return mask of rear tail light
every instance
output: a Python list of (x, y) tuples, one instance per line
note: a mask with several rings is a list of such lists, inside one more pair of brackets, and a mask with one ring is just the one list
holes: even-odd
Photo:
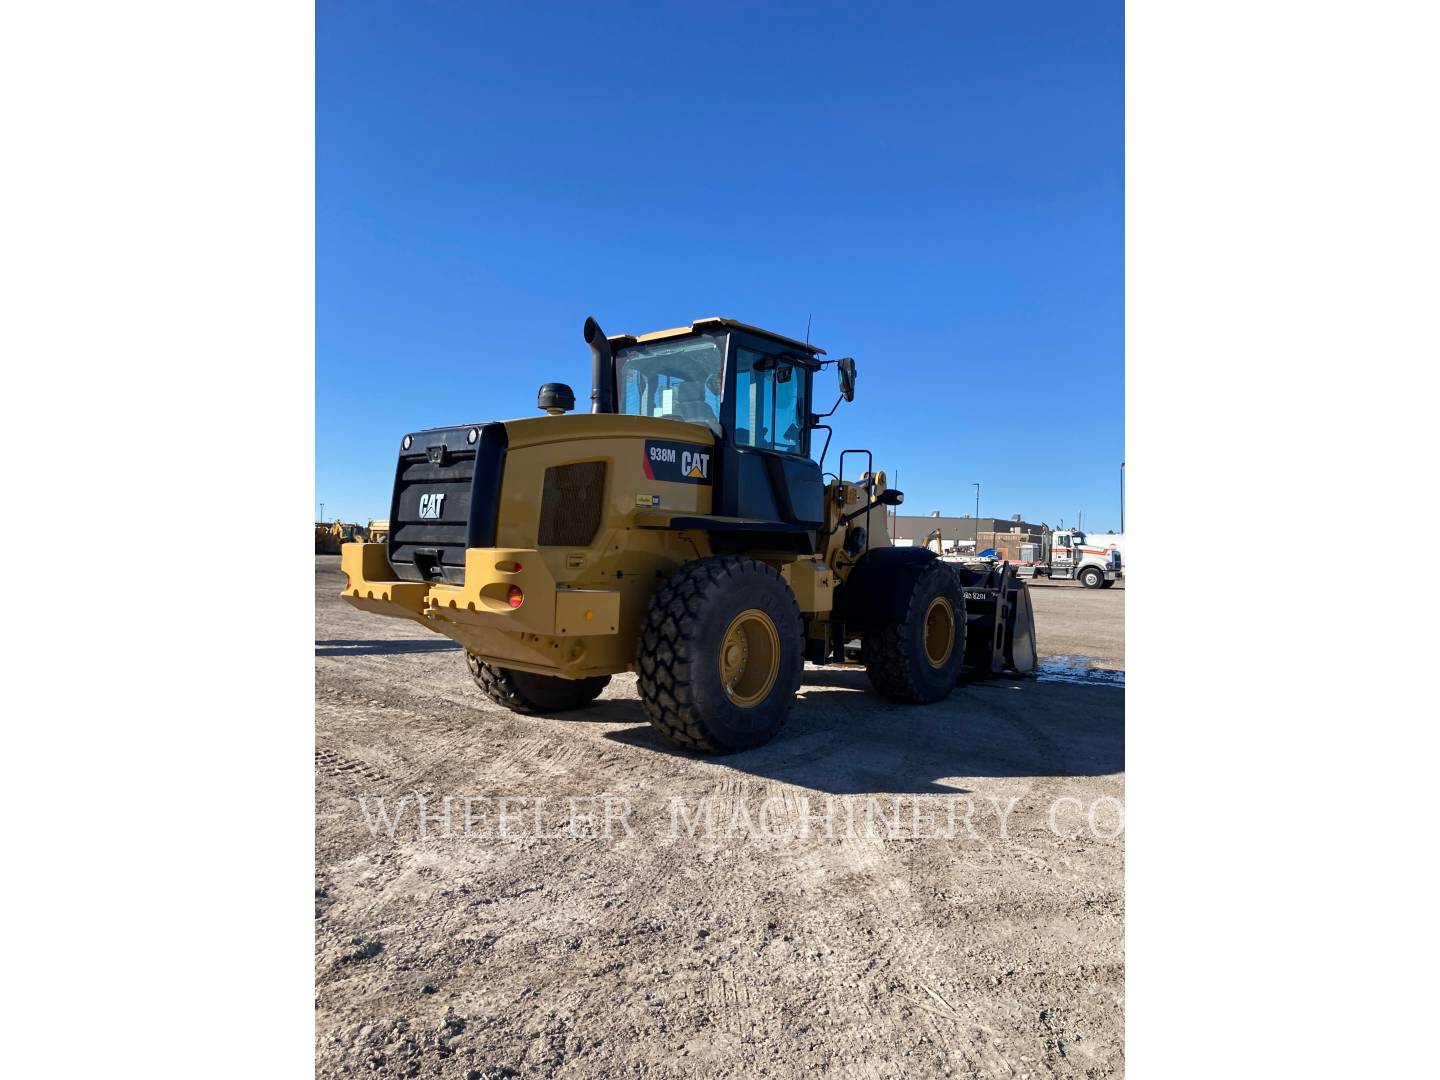
[(510, 608), (519, 608), (522, 604), (524, 600), (524, 593), (520, 587), (513, 585), (509, 587), (507, 598)]

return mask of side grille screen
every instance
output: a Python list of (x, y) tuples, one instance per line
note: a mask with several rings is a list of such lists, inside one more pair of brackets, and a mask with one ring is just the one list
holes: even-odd
[(599, 527), (603, 506), (606, 463), (602, 461), (578, 463), (548, 468), (545, 473), (539, 528), (538, 545), (543, 546), (586, 547), (591, 543)]

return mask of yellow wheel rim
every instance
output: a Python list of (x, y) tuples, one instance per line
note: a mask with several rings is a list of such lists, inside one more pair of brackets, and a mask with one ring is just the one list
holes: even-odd
[(754, 707), (768, 696), (778, 675), (780, 652), (778, 633), (772, 619), (760, 609), (747, 609), (736, 616), (729, 625), (722, 639), (718, 660), (722, 684), (731, 702), (742, 708)]
[(950, 658), (955, 642), (955, 623), (953, 610), (949, 601), (943, 597), (936, 597), (928, 606), (924, 621), (924, 637), (926, 657), (929, 664), (935, 668), (942, 668)]

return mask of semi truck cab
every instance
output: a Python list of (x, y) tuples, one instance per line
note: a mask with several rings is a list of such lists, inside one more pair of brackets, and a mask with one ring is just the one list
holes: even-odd
[(1060, 579), (1077, 579), (1085, 588), (1110, 588), (1124, 576), (1121, 552), (1116, 547), (1103, 548), (1090, 543), (1086, 533), (1078, 529), (1061, 529), (1050, 533), (1042, 545), (1038, 564), (1034, 570), (1037, 575)]

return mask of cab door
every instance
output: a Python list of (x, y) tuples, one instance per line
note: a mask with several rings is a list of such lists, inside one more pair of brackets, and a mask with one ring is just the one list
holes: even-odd
[(1063, 574), (1067, 574), (1073, 570), (1075, 563), (1074, 552), (1071, 534), (1062, 532), (1055, 534), (1052, 550), (1052, 569)]
[(780, 344), (742, 334), (732, 334), (726, 379), (727, 399), (725, 406), (726, 435), (721, 453), (717, 514), (780, 522), (810, 530), (818, 528), (824, 521), (823, 486), (819, 465), (809, 458), (810, 431), (807, 426), (811, 370), (804, 360), (786, 352)]

